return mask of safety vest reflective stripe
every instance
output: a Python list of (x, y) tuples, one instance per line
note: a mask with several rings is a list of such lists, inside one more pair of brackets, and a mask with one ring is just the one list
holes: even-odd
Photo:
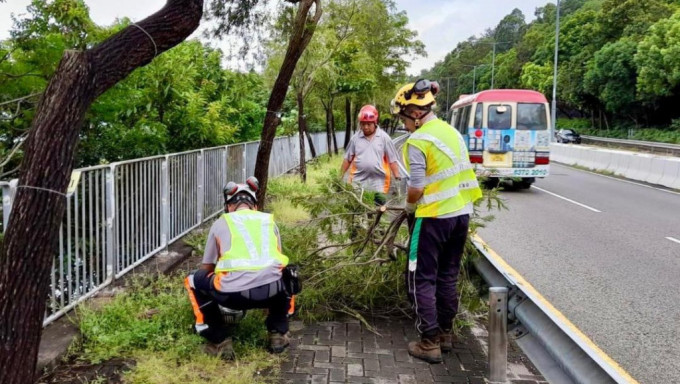
[(262, 268), (273, 264), (276, 259), (270, 258), (262, 258), (260, 259), (232, 259), (222, 260), (218, 261), (217, 265), (217, 269), (223, 270), (230, 269), (234, 269), (238, 268), (241, 269), (245, 268), (250, 269)]
[(422, 140), (427, 141), (433, 144), (443, 153), (448, 156), (451, 161), (455, 164), (459, 161), (458, 157), (454, 154), (448, 146), (435, 137), (429, 134), (416, 132), (416, 133), (411, 134), (410, 139), (417, 140)]
[(473, 180), (471, 181), (466, 181), (462, 182), (456, 187), (451, 188), (443, 191), (421, 197), (419, 203), (428, 204), (437, 202), (445, 200), (449, 198), (457, 196), (461, 190), (467, 190), (476, 188), (480, 187), (477, 180)]
[(463, 162), (465, 163), (460, 163), (452, 167), (433, 175), (427, 176), (425, 178), (425, 184), (430, 184), (447, 178), (469, 169), (473, 169), (472, 163), (467, 162)]

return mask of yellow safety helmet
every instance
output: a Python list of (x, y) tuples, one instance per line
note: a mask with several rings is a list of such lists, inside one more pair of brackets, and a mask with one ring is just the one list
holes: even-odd
[(435, 81), (431, 81), (424, 79), (419, 79), (414, 83), (410, 83), (400, 88), (395, 97), (391, 102), (391, 112), (394, 114), (401, 114), (408, 105), (414, 105), (422, 109), (430, 109), (435, 103), (435, 96), (439, 90), (439, 84)]

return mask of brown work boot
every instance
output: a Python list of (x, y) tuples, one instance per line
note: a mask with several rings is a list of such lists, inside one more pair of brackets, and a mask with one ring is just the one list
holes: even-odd
[(408, 351), (411, 356), (421, 359), (431, 364), (438, 363), (442, 363), (442, 356), (440, 346), (439, 338), (438, 337), (433, 340), (429, 338), (423, 338), (418, 342), (410, 342), (408, 346)]
[(232, 344), (232, 340), (230, 337), (218, 344), (208, 343), (203, 347), (204, 353), (214, 356), (219, 357), (226, 360), (233, 360), (235, 357), (235, 355)]
[(441, 330), (440, 329), (440, 333), (438, 335), (439, 342), (440, 344), (440, 348), (443, 353), (447, 353), (451, 351), (453, 348), (453, 336), (450, 330), (449, 331)]
[(289, 338), (286, 334), (282, 334), (274, 331), (275, 332), (270, 332), (269, 337), (270, 344), (269, 348), (271, 352), (276, 354), (281, 353), (288, 347), (290, 342)]

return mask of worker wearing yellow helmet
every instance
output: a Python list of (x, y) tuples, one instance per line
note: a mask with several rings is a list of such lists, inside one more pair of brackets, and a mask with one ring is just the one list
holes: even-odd
[(424, 78), (400, 88), (391, 104), (392, 113), (398, 116), (403, 122), (410, 135), (403, 148), (404, 163), (409, 174), (406, 210), (412, 218), (407, 275), (408, 294), (416, 313), (416, 327), (421, 336), (421, 341), (409, 343), (408, 350), (411, 355), (431, 363), (442, 362), (442, 351), (446, 352), (452, 349), (452, 325), (458, 309), (457, 281), (464, 247), (467, 236), (470, 216), (473, 212), (473, 203), (482, 196), (463, 138), (454, 128), (436, 117), (432, 110), (436, 104), (435, 96), (439, 89), (439, 85)]

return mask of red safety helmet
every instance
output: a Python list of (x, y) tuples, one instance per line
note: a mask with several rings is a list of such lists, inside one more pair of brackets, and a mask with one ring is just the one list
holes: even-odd
[(361, 109), (359, 113), (359, 122), (372, 122), (376, 124), (378, 124), (378, 119), (379, 115), (377, 110), (374, 106), (370, 105), (366, 105), (361, 108)]

